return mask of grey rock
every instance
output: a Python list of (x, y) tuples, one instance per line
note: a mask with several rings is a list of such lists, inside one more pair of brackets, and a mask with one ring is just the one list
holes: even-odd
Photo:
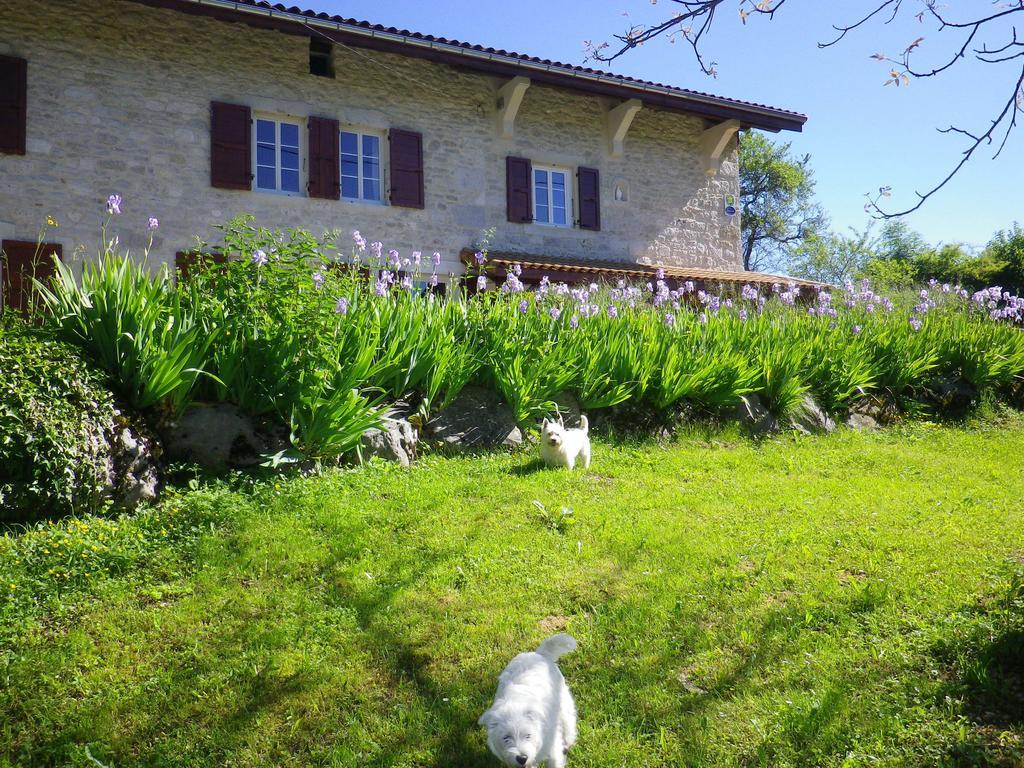
[(133, 509), (143, 502), (157, 498), (160, 484), (159, 459), (162, 453), (162, 447), (155, 435), (151, 434), (140, 419), (127, 419), (122, 411), (117, 411), (114, 421), (107, 432), (109, 449), (106, 456), (106, 494), (121, 506)]
[(366, 432), (362, 439), (362, 450), (364, 457), (376, 456), (408, 467), (415, 458), (419, 437), (417, 431), (410, 421), (402, 416), (403, 410), (394, 410), (385, 417), (381, 429), (373, 429)]
[(867, 398), (855, 403), (850, 407), (846, 421), (847, 426), (860, 430), (871, 430), (878, 429), (886, 424), (890, 423), (896, 418), (898, 411), (894, 403), (884, 399), (876, 398)]
[(195, 404), (163, 431), (164, 445), (168, 458), (174, 461), (194, 462), (207, 469), (218, 471), (230, 468), (250, 467), (262, 463), (265, 456), (277, 453), (287, 448), (290, 443), (281, 428), (277, 428), (268, 420), (254, 420), (232, 403)]
[(836, 426), (834, 421), (818, 404), (810, 394), (805, 394), (803, 401), (789, 420), (789, 427), (805, 434), (829, 434), (835, 431)]
[(468, 449), (491, 449), (500, 447), (515, 448), (523, 444), (523, 434), (514, 419), (511, 411), (498, 394), (482, 387), (465, 387), (450, 406), (430, 420), (426, 425), (427, 436), (447, 448), (455, 450)]
[(846, 425), (856, 430), (867, 431), (879, 429), (881, 425), (874, 417), (867, 413), (850, 411), (846, 420)]
[(769, 410), (763, 399), (758, 394), (751, 394), (743, 397), (736, 407), (736, 417), (751, 434), (757, 436), (765, 435), (778, 430), (778, 422)]
[(949, 414), (956, 415), (965, 413), (977, 403), (979, 396), (977, 389), (965, 378), (958, 376), (952, 376), (940, 375), (930, 382), (928, 388), (931, 398), (942, 412)]

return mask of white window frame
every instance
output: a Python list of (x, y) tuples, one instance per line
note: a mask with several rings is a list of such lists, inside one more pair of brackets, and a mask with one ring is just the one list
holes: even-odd
[[(339, 176), (338, 180), (339, 190), (339, 198), (343, 203), (370, 205), (387, 205), (388, 191), (386, 185), (386, 170), (385, 166), (387, 142), (385, 131), (361, 126), (343, 125), (339, 129), (338, 137), (339, 157)], [(343, 132), (357, 135), (357, 181), (359, 194), (357, 198), (345, 197), (342, 190), (342, 154), (341, 141)], [(375, 200), (364, 198), (363, 136), (371, 136), (378, 139), (379, 153), (378, 159), (379, 173), (378, 185), (380, 198)]]
[[(253, 116), (251, 136), (252, 170), (252, 190), (261, 193), (297, 197), (307, 197), (307, 140), (307, 124), (305, 118), (284, 114), (255, 112)], [(280, 127), (282, 123), (296, 125), (298, 130), (299, 180), (299, 191), (281, 190), (281, 131)], [(276, 186), (273, 190), (258, 186), (258, 172), (259, 168), (258, 157), (258, 124), (260, 120), (275, 123), (275, 164)]]
[[(563, 229), (572, 229), (575, 225), (574, 204), (575, 206), (574, 183), (575, 174), (572, 169), (564, 166), (543, 164), (533, 164), (531, 171), (531, 194), (533, 210), (532, 214), (533, 222), (538, 225)], [(553, 204), (553, 187), (551, 180), (551, 173), (561, 173), (565, 175), (566, 215), (566, 220), (564, 224), (552, 222)], [(536, 175), (537, 171), (547, 172), (548, 176), (547, 194), (548, 221), (542, 221), (537, 218), (538, 210)]]

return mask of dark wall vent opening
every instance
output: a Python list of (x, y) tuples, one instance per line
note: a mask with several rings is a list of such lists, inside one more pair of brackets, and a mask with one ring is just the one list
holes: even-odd
[(311, 38), (310, 41), (309, 62), (310, 74), (317, 76), (334, 78), (335, 74), (333, 58), (333, 46), (330, 42)]

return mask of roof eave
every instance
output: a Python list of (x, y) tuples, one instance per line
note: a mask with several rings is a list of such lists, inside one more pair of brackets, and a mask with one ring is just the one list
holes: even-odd
[(740, 104), (731, 100), (693, 93), (684, 94), (665, 86), (625, 81), (605, 74), (576, 71), (548, 64), (416, 36), (343, 22), (322, 15), (309, 17), (293, 10), (253, 6), (233, 0), (131, 0), (145, 5), (162, 8), (306, 36), (318, 33), (340, 43), (429, 60), (491, 74), (509, 77), (523, 75), (536, 82), (560, 86), (598, 95), (641, 99), (645, 104), (682, 111), (715, 120), (737, 119), (746, 128), (751, 127), (774, 132), (785, 130), (800, 132), (807, 119), (804, 115), (771, 108)]

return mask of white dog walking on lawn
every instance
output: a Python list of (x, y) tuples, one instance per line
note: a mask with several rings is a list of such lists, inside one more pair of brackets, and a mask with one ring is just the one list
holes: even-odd
[(501, 674), (494, 703), (478, 720), (488, 729), (488, 747), (505, 765), (517, 768), (536, 768), (542, 764), (552, 768), (565, 768), (567, 750), (576, 742), (576, 710), (574, 700), (556, 662), (564, 654), (575, 650), (577, 643), (570, 635), (559, 633), (544, 640), (535, 652), (520, 653), (510, 662)]
[(574, 469), (577, 460), (581, 460), (584, 469), (589, 469), (591, 458), (591, 446), (588, 435), (589, 425), (587, 416), (580, 415), (580, 429), (567, 429), (561, 420), (554, 422), (545, 418), (542, 423), (541, 432), (540, 455), (546, 465)]

